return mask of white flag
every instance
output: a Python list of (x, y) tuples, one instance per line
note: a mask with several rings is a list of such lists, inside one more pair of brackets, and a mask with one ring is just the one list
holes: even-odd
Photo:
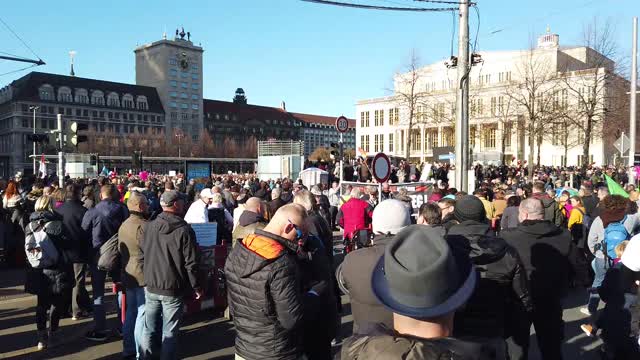
[(44, 154), (42, 154), (39, 169), (39, 173), (41, 178), (43, 179), (46, 177), (47, 173), (45, 159)]

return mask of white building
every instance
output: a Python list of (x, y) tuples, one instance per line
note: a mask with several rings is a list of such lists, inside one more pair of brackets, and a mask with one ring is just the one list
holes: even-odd
[[(579, 165), (582, 161), (585, 127), (584, 113), (590, 111), (595, 124), (589, 150), (591, 163), (603, 164), (613, 162), (617, 154), (611, 143), (628, 125), (628, 111), (622, 111), (621, 101), (626, 98), (627, 82), (614, 73), (614, 62), (588, 47), (559, 47), (559, 36), (548, 32), (538, 39), (537, 46), (530, 50), (480, 52), (483, 62), (473, 66), (470, 73), (469, 128), (470, 147), (473, 161), (498, 163), (503, 157), (508, 164), (514, 159), (527, 160), (530, 152), (529, 139), (534, 139), (534, 162), (539, 153), (541, 165)], [(356, 147), (369, 153), (382, 152), (393, 155), (405, 157), (408, 136), (411, 136), (411, 161), (438, 161), (437, 153), (452, 151), (455, 144), (455, 111), (457, 80), (457, 68), (448, 68), (443, 61), (420, 68), (416, 71), (395, 75), (394, 96), (359, 101), (356, 106)], [(412, 132), (408, 132), (410, 108), (405, 100), (412, 82), (416, 90), (410, 98), (415, 99)], [(529, 122), (530, 117), (539, 120)]]

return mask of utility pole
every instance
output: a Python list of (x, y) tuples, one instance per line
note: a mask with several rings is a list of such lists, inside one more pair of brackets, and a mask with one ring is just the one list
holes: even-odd
[(58, 157), (58, 177), (60, 189), (64, 189), (64, 154), (63, 150), (64, 146), (64, 134), (63, 129), (62, 114), (57, 114), (57, 128), (59, 139), (58, 143), (59, 148)]
[(628, 165), (629, 167), (629, 183), (635, 184), (635, 167), (634, 169), (635, 161), (636, 127), (637, 85), (637, 69), (638, 23), (638, 17), (633, 17), (633, 24), (632, 47), (632, 63), (631, 67), (630, 96), (630, 141)]
[[(29, 110), (33, 111), (33, 133), (35, 136), (36, 132), (36, 112), (39, 108), (39, 106), (31, 106), (30, 105)], [(36, 165), (36, 143), (34, 140), (33, 145), (33, 160), (32, 158), (33, 164), (33, 175), (36, 176), (36, 170), (37, 172)]]
[(455, 136), (456, 140), (455, 149), (455, 185), (458, 190), (465, 191), (469, 191), (468, 186), (469, 153), (468, 148), (469, 133), (468, 104), (469, 85), (468, 81), (469, 69), (469, 0), (461, 0), (459, 7), (459, 42), (457, 70), (458, 70), (458, 86), (456, 106), (456, 110), (457, 114), (456, 119)]

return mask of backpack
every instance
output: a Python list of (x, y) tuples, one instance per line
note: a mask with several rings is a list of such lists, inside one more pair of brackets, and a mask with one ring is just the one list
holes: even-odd
[(39, 222), (35, 225), (32, 221), (27, 227), (32, 231), (25, 238), (25, 249), (26, 257), (32, 268), (39, 269), (49, 268), (57, 264), (60, 257), (58, 250), (50, 236), (46, 231), (48, 223)]
[(221, 240), (231, 241), (232, 235), (228, 228), (225, 215), (225, 208), (213, 208), (208, 210), (208, 218), (210, 223), (217, 223), (217, 240), (216, 244), (221, 244)]
[(111, 271), (117, 269), (120, 265), (119, 243), (118, 234), (116, 233), (108, 240), (103, 244), (100, 247), (97, 254), (97, 268), (104, 271)]
[[(575, 207), (575, 210), (579, 211), (582, 215), (582, 223), (580, 224), (574, 224), (571, 231), (577, 246), (580, 248), (585, 248), (587, 243), (588, 236), (590, 229), (592, 221), (591, 217), (580, 209)], [(579, 225), (580, 225), (580, 229), (574, 232), (574, 228)]]
[(610, 223), (605, 229), (604, 238), (602, 246), (603, 252), (606, 258), (611, 259), (616, 259), (615, 247), (622, 242), (630, 238), (630, 234), (624, 226), (624, 222), (626, 219), (626, 215), (621, 221), (617, 222)]

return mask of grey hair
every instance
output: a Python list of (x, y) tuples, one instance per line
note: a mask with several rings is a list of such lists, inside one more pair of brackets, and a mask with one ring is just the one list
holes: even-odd
[(316, 204), (315, 197), (310, 191), (306, 190), (299, 190), (295, 195), (293, 201), (294, 204), (296, 204), (300, 205), (305, 208), (306, 211), (312, 211)]
[(534, 198), (527, 198), (520, 203), (519, 210), (521, 212), (527, 213), (530, 220), (540, 220), (544, 218), (544, 207), (542, 201), (538, 199)]
[(362, 194), (362, 192), (360, 188), (356, 187), (353, 187), (350, 193), (350, 197), (359, 198), (361, 198)]

